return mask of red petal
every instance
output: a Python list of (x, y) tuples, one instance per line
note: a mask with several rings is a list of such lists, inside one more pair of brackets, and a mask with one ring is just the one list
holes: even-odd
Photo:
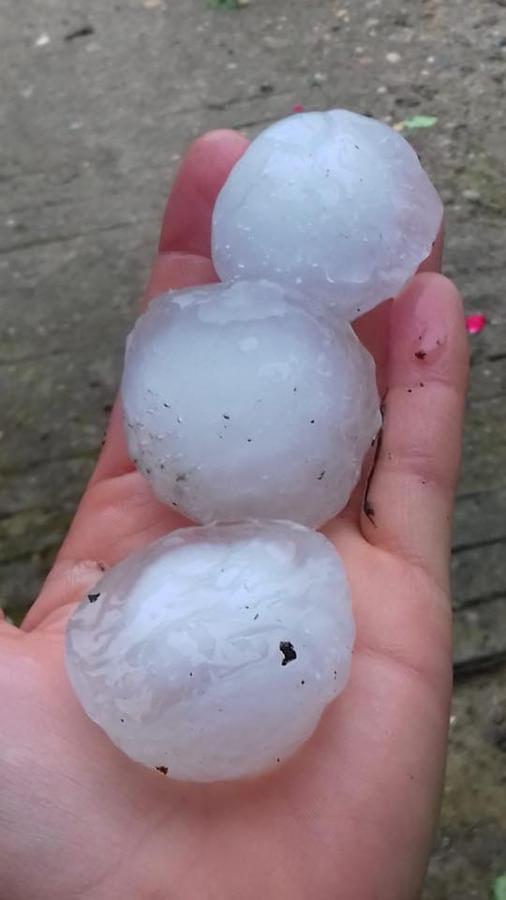
[(301, 104), (300, 103), (296, 103), (293, 107), (292, 109), (293, 113), (300, 113), (305, 111), (305, 107)]
[(486, 315), (479, 313), (475, 314), (471, 314), (466, 317), (466, 327), (468, 332), (473, 335), (481, 332), (487, 323)]

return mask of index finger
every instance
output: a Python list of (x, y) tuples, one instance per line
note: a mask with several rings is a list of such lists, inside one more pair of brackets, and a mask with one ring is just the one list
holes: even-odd
[[(123, 428), (121, 403), (118, 397), (112, 412), (103, 448), (93, 474), (59, 554), (39, 597), (23, 622), (23, 630), (32, 630), (55, 611), (80, 598), (100, 578), (102, 565), (110, 566), (139, 547), (180, 524), (182, 519), (156, 499), (141, 475), (136, 472), (128, 456)], [(247, 140), (234, 132), (222, 131), (205, 135), (193, 144), (179, 169), (163, 218), (160, 245), (143, 299), (143, 306), (159, 293), (217, 280), (210, 258), (204, 254), (209, 250), (211, 218), (216, 197), (231, 168), (247, 146)]]
[[(232, 167), (248, 146), (248, 140), (235, 131), (219, 130), (204, 135), (193, 143), (181, 164), (167, 202), (162, 222), (159, 246), (141, 303), (143, 309), (151, 299), (169, 290), (184, 288), (217, 281), (210, 257), (211, 219), (216, 199)], [(117, 397), (107, 429), (104, 445), (91, 478), (90, 484), (134, 469), (128, 457), (122, 423), (121, 400)]]

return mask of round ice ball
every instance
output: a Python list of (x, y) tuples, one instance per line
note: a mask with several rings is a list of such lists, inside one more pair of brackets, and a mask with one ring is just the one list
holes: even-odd
[(272, 125), (258, 136), (232, 170), (215, 204), (212, 232), (212, 257), (221, 280), (264, 277), (307, 293), (315, 304), (319, 300), (335, 307), (339, 314), (351, 321), (385, 299), (396, 295), (429, 253), (441, 226), (443, 210), (440, 198), (420, 164), (415, 151), (401, 135), (381, 122), (342, 109), (325, 112), (310, 112), (291, 116)]
[(197, 522), (230, 521), (246, 518), (284, 518), (316, 527), (333, 517), (346, 503), (360, 473), (363, 457), (381, 423), (373, 360), (346, 322), (334, 327), (296, 302), (282, 287), (263, 281), (207, 286), (169, 293), (153, 301), (128, 339), (122, 389), (127, 439), (131, 458), (151, 484), (157, 496)]
[(112, 741), (135, 761), (165, 770), (175, 779), (208, 781), (239, 778), (265, 772), (290, 756), (313, 733), (324, 707), (346, 686), (355, 632), (344, 568), (332, 544), (322, 535), (291, 522), (253, 522), (187, 528), (172, 533), (109, 570), (70, 618), (66, 639), (66, 660), (70, 680), (87, 714), (106, 732)]

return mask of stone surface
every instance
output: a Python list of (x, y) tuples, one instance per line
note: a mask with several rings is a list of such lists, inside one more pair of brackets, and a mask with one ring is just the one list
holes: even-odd
[(172, 533), (109, 570), (73, 614), (67, 632), (67, 672), (86, 711), (130, 757), (151, 767), (166, 767), (172, 778), (195, 781), (227, 780), (261, 774), (286, 760), (313, 733), (324, 707), (340, 693), (348, 677), (355, 631), (345, 570), (332, 544), (320, 534), (289, 522), (266, 522), (186, 528)]
[(267, 281), (244, 281), (168, 293), (152, 302), (129, 336), (122, 387), (129, 454), (160, 498), (196, 522), (231, 521), (247, 518), (283, 518), (316, 527), (327, 522), (345, 506), (358, 479), (364, 456), (381, 425), (374, 361), (346, 322), (334, 326), (307, 310), (305, 302)]
[(235, 165), (215, 204), (212, 231), (212, 258), (221, 281), (264, 277), (304, 294), (314, 307), (324, 304), (345, 320), (355, 319), (389, 297), (395, 296), (429, 255), (442, 224), (443, 205), (411, 146), (400, 134), (384, 123), (341, 108), (323, 112), (306, 112), (288, 117), (263, 130)]
[[(93, 464), (120, 375), (124, 338), (129, 330), (152, 255), (169, 180), (188, 141), (209, 127), (238, 127), (251, 136), (301, 103), (309, 110), (343, 106), (399, 125), (418, 114), (437, 116), (435, 127), (405, 131), (445, 202), (447, 222), (445, 269), (463, 292), (467, 312), (486, 312), (489, 325), (472, 340), (471, 386), (465, 434), (463, 471), (455, 522), (454, 595), (457, 608), (464, 596), (482, 610), (506, 597), (506, 553), (484, 556), (492, 543), (504, 548), (506, 537), (506, 419), (506, 320), (503, 297), (506, 272), (504, 249), (506, 109), (504, 103), (506, 9), (496, 0), (433, 0), (408, 4), (403, 0), (364, 0), (363, 4), (322, 0), (253, 0), (241, 10), (212, 10), (205, 0), (164, 0), (150, 10), (139, 0), (105, 4), (97, 0), (37, 0), (29, 4), (0, 0), (1, 127), (0, 176), (0, 603), (18, 620), (34, 597), (66, 529)], [(506, 697), (503, 669), (497, 668), (458, 682), (455, 702), (468, 711), (457, 733), (452, 727), (441, 831), (423, 900), (489, 900), (491, 880), (503, 871), (506, 830), (502, 755), (485, 741), (480, 721), (492, 699)], [(482, 651), (483, 631), (479, 629), (477, 645), (455, 646), (456, 660), (471, 663)], [(473, 557), (473, 597), (467, 592), (467, 556)], [(94, 34), (65, 39), (87, 24)], [(488, 640), (498, 642), (501, 634), (493, 622)], [(45, 46), (35, 46), (44, 32), (51, 39)]]

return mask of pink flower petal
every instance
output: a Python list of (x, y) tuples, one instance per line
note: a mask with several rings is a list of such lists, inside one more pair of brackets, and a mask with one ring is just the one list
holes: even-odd
[(487, 323), (486, 315), (479, 313), (474, 313), (476, 314), (471, 314), (466, 317), (466, 327), (468, 332), (473, 335), (481, 332)]
[(293, 113), (300, 113), (305, 111), (305, 107), (301, 104), (300, 103), (296, 103), (293, 107), (292, 109)]

